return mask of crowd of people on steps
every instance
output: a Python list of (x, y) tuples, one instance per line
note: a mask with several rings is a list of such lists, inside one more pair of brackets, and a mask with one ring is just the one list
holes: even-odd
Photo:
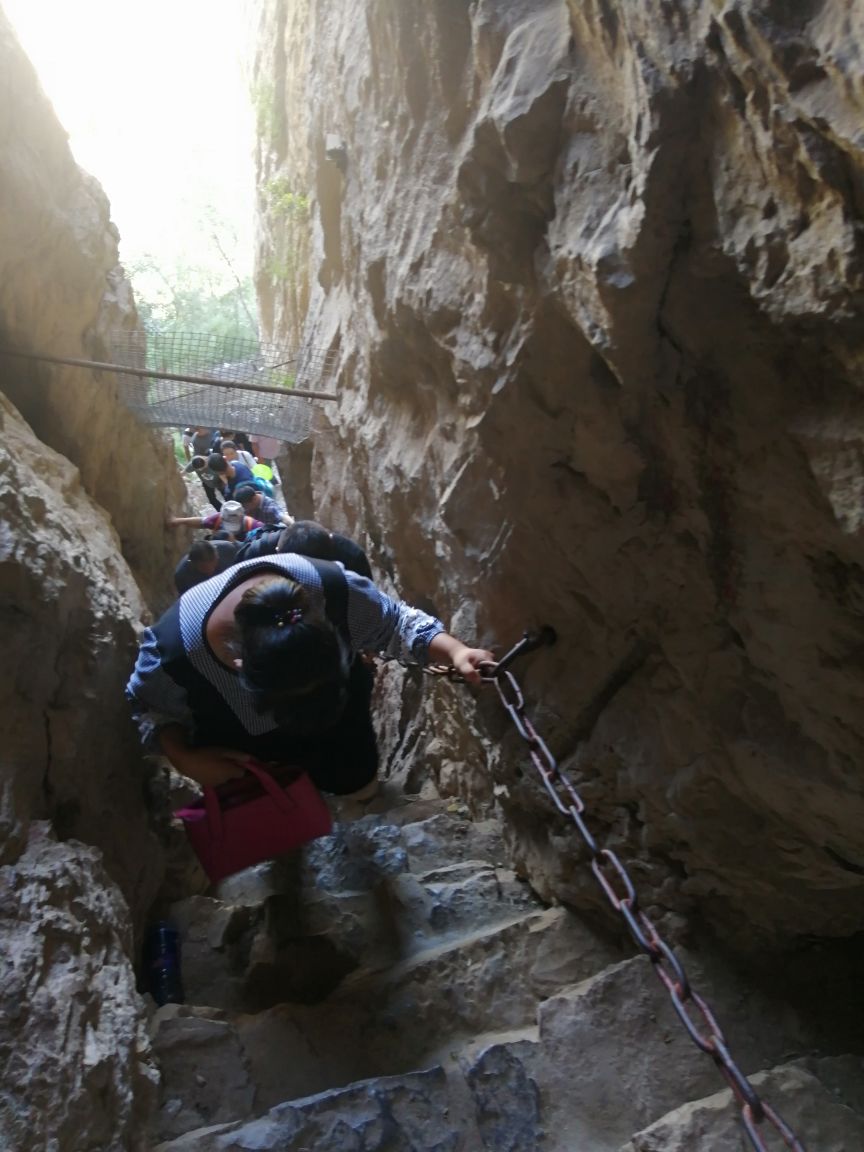
[(243, 775), (250, 759), (273, 765), (289, 764), (306, 769), (318, 789), (338, 795), (369, 799), (377, 789), (378, 753), (371, 712), (373, 672), (368, 655), (384, 652), (417, 661), (451, 665), (470, 683), (479, 683), (483, 666), (493, 661), (493, 654), (448, 634), (439, 619), (385, 593), (374, 584), (368, 557), (356, 542), (313, 521), (295, 521), (275, 494), (283, 487), (275, 459), (277, 447), (236, 432), (225, 438), (218, 429), (185, 428), (182, 437), (186, 473), (197, 475), (213, 513), (190, 517), (169, 517), (170, 528), (201, 528), (207, 536), (194, 542), (173, 573), (178, 599), (144, 635), (126, 691), (146, 749), (164, 755), (177, 771), (204, 786), (218, 786)]

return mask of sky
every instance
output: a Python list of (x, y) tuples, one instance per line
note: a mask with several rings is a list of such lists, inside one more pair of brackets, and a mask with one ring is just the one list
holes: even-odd
[(234, 279), (212, 238), (214, 233), (240, 276), (251, 272), (253, 195), (253, 115), (241, 65), (247, 39), (241, 0), (147, 0), (146, 4), (117, 0), (0, 0), (67, 133), (77, 162), (95, 176), (106, 191), (121, 238), (121, 260), (127, 267), (149, 252), (165, 268), (182, 259), (208, 266), (232, 288)]

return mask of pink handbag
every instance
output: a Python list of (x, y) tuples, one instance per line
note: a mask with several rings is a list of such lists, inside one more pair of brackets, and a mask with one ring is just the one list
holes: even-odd
[(257, 863), (274, 858), (316, 838), (329, 834), (332, 828), (332, 818), (329, 809), (306, 773), (300, 771), (287, 783), (279, 783), (260, 763), (250, 760), (245, 765), (249, 775), (216, 788), (205, 787), (203, 799), (173, 813), (183, 821), (190, 842), (212, 883)]

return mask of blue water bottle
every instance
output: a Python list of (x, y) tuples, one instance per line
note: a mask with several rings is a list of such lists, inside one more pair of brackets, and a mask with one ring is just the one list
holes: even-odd
[(178, 931), (170, 922), (162, 920), (154, 924), (148, 932), (145, 944), (145, 963), (148, 989), (157, 1005), (169, 1003), (184, 1003), (184, 996), (180, 966), (180, 944)]

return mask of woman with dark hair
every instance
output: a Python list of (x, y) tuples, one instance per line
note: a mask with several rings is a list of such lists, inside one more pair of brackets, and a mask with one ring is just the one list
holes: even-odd
[(445, 632), (440, 621), (379, 591), (371, 581), (334, 563), (288, 554), (247, 561), (188, 590), (145, 635), (127, 691), (146, 746), (164, 753), (178, 771), (205, 785), (217, 785), (242, 774), (247, 759), (304, 766), (318, 787), (337, 794), (373, 794), (379, 757), (370, 712), (372, 674), (359, 657), (362, 652), (398, 651), (416, 660), (451, 664), (471, 683), (479, 682), (481, 665), (494, 659), (489, 651), (469, 647)]

